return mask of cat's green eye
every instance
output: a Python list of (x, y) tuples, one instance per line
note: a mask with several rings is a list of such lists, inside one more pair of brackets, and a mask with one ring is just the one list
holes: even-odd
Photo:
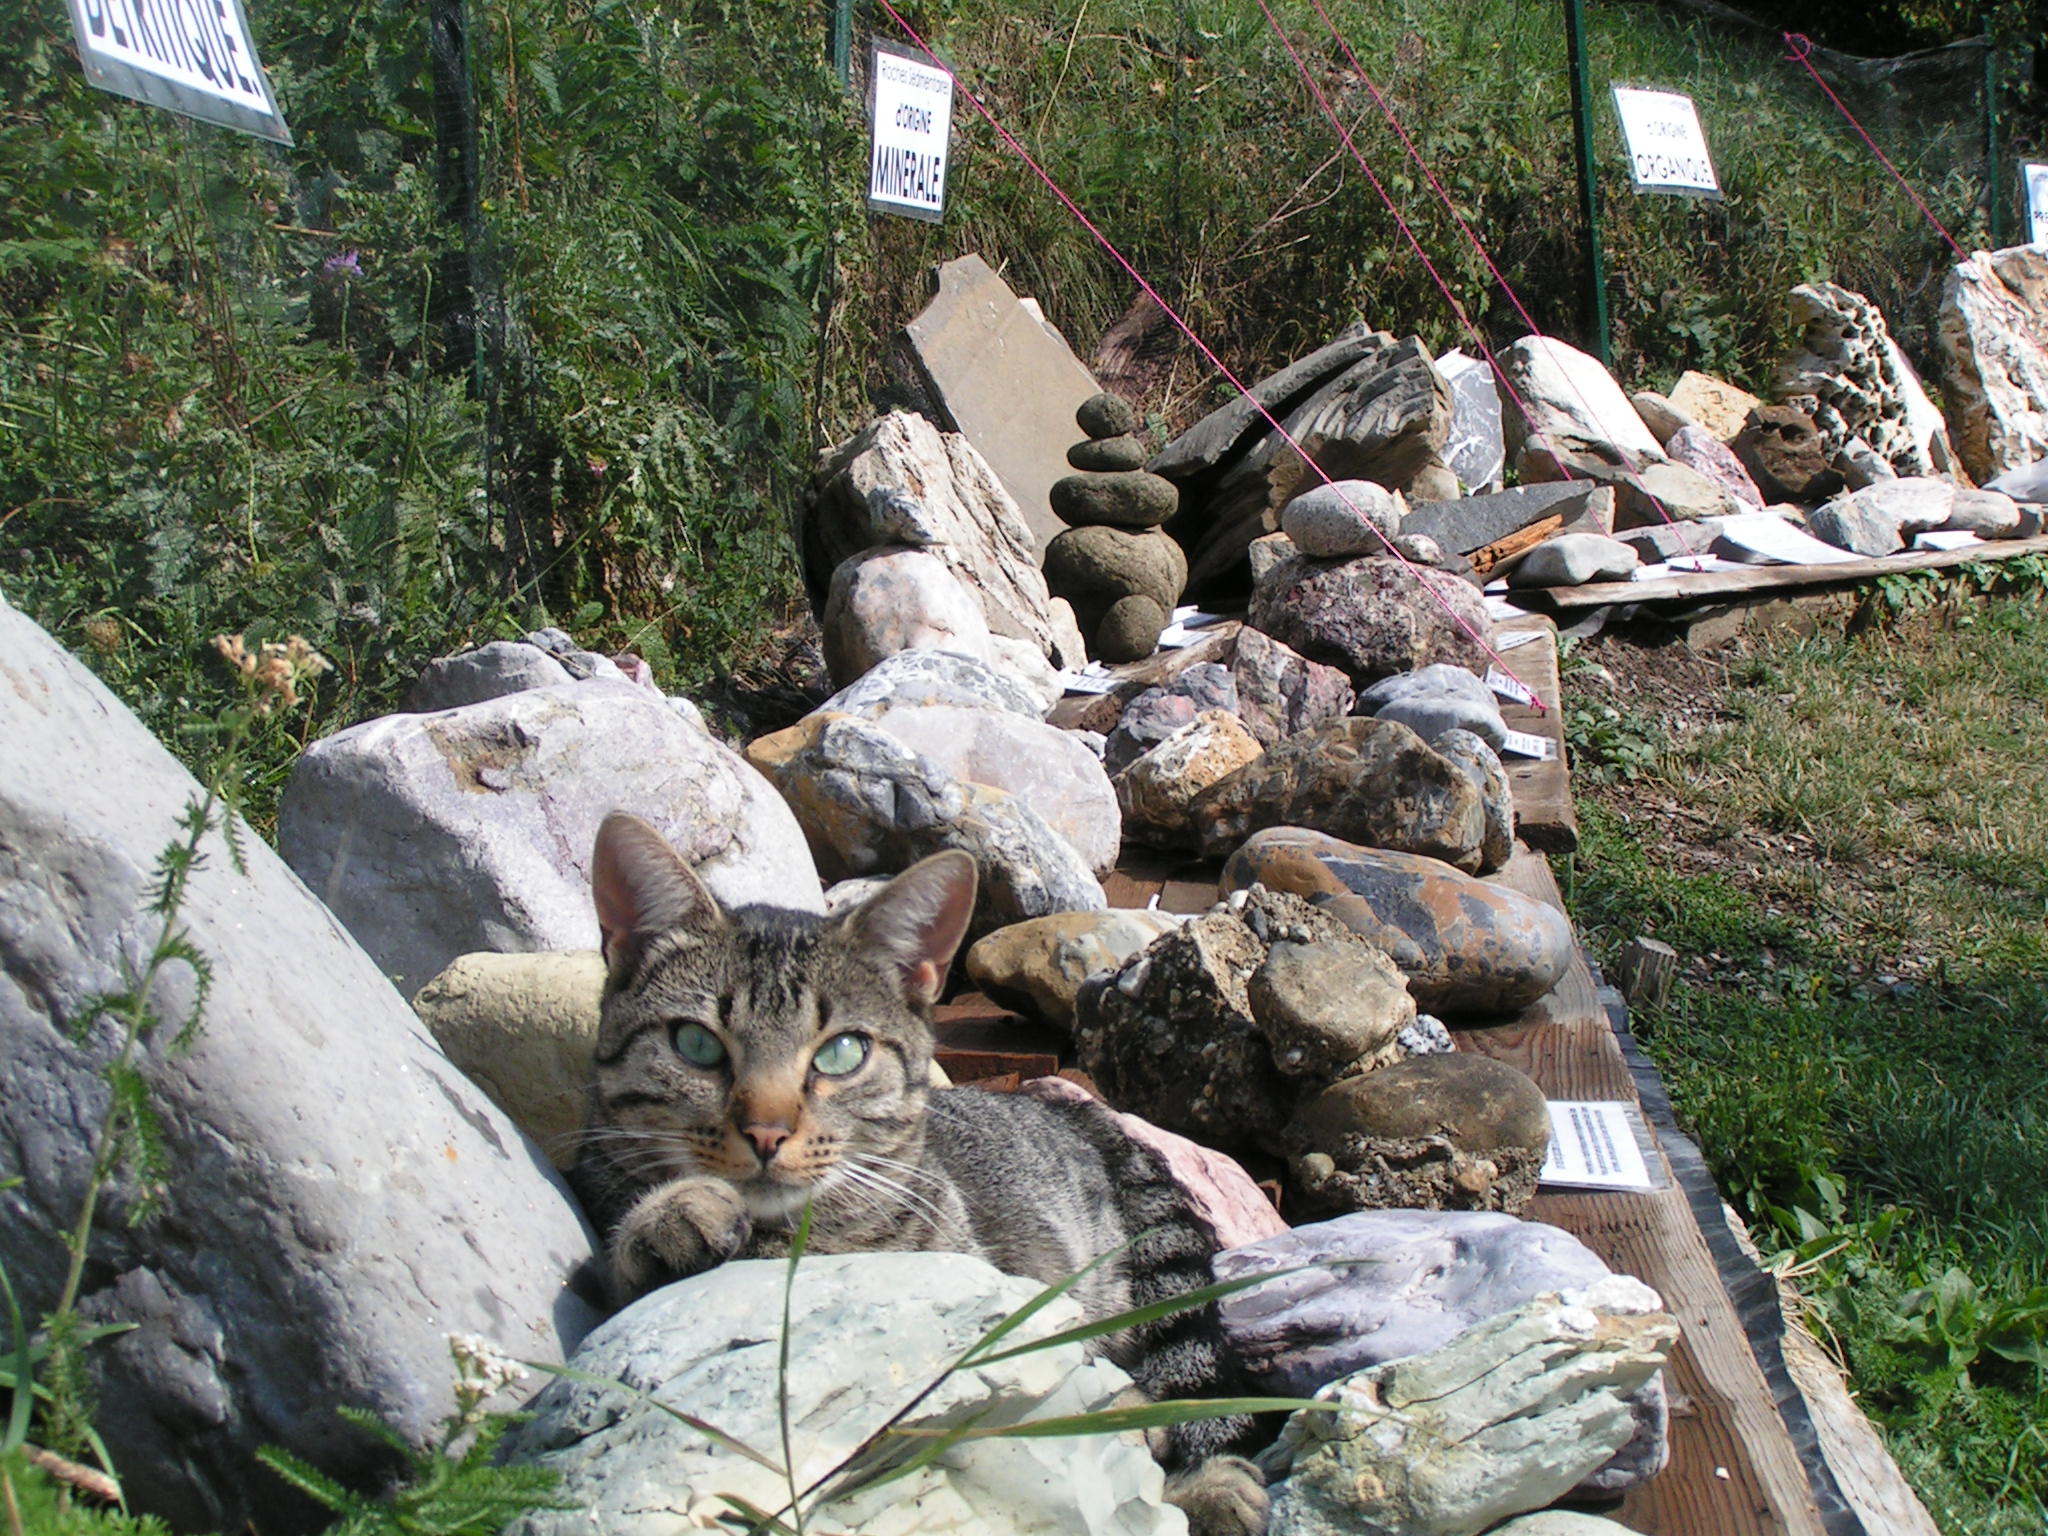
[(687, 1062), (701, 1068), (713, 1068), (724, 1062), (727, 1053), (721, 1041), (705, 1026), (695, 1023), (684, 1023), (676, 1026), (673, 1039), (676, 1051)]
[(820, 1073), (827, 1076), (844, 1076), (856, 1070), (866, 1059), (869, 1048), (868, 1037), (857, 1033), (844, 1033), (831, 1038), (814, 1053), (813, 1066)]

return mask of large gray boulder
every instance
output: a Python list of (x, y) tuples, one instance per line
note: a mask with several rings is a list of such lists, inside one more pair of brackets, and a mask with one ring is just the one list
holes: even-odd
[[(452, 1405), (448, 1333), (474, 1332), (527, 1359), (559, 1360), (596, 1318), (570, 1286), (592, 1255), (592, 1236), (540, 1153), (447, 1061), (370, 959), (259, 838), (245, 831), (246, 873), (238, 872), (219, 836), (209, 837), (177, 918), (214, 970), (202, 1027), (187, 1052), (169, 1046), (193, 996), (191, 972), (174, 964), (155, 992), (166, 1025), (134, 1060), (161, 1124), (169, 1168), (152, 1215), (131, 1226), (140, 1189), (124, 1172), (97, 1209), (81, 1309), (91, 1321), (137, 1325), (87, 1350), (98, 1393), (97, 1422), (133, 1501), (187, 1529), (290, 1531), (321, 1523), (253, 1459), (258, 1446), (276, 1443), (344, 1478), (368, 1479), (385, 1458), (333, 1410), (356, 1405), (422, 1442)], [(200, 787), (101, 684), (29, 621), (0, 600), (0, 1057), (0, 1180), (23, 1180), (0, 1194), (0, 1260), (32, 1318), (55, 1304), (108, 1090), (100, 1072), (117, 1053), (121, 1032), (92, 1003), (121, 989), (161, 931), (148, 907), (154, 862)]]
[[(777, 1462), (788, 1444), (799, 1489), (827, 1475), (932, 1381), (945, 1378), (902, 1422), (928, 1430), (976, 1421), (992, 1427), (1107, 1408), (1130, 1383), (1121, 1369), (1071, 1343), (946, 1375), (961, 1354), (1041, 1289), (969, 1256), (937, 1252), (807, 1256), (794, 1276), (784, 1374), (784, 1262), (736, 1261), (652, 1293), (593, 1334), (571, 1363), (579, 1370), (652, 1396), (654, 1402), (583, 1381), (558, 1380), (540, 1396), (533, 1421), (514, 1433), (509, 1455), (559, 1472), (561, 1511), (531, 1513), (509, 1527), (508, 1536), (572, 1536), (679, 1531), (710, 1525), (729, 1494), (774, 1512), (789, 1500), (789, 1479), (718, 1445), (654, 1404), (692, 1415)], [(848, 1498), (807, 1506), (806, 1529), (824, 1536), (996, 1531), (1022, 1536), (1167, 1536), (1187, 1530), (1182, 1515), (1162, 1503), (1163, 1475), (1137, 1435), (972, 1440), (906, 1478)], [(1063, 1297), (1029, 1319), (1009, 1343), (1028, 1342), (1079, 1322), (1079, 1308)]]
[(598, 824), (609, 811), (624, 808), (649, 820), (694, 863), (714, 895), (729, 906), (757, 902), (821, 913), (823, 896), (801, 830), (773, 789), (736, 754), (695, 728), (656, 695), (629, 684), (594, 680), (563, 687), (530, 690), (439, 714), (383, 716), (315, 743), (296, 765), (279, 809), (279, 847), (285, 858), (402, 990), (413, 992), (463, 953), (598, 948), (599, 934), (589, 891), (588, 861)]

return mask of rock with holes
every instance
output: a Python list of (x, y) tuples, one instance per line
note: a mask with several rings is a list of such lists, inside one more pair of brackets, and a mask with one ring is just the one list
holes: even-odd
[(1880, 309), (1865, 296), (1830, 282), (1795, 286), (1789, 298), (1790, 316), (1801, 337), (1796, 351), (1779, 368), (1773, 389), (1780, 400), (1807, 408), (1829, 460), (1852, 438), (1862, 439), (1902, 476), (1949, 474), (1959, 467), (1941, 414), (1928, 397), (1909, 360), (1891, 337)]
[(800, 827), (774, 789), (743, 759), (690, 724), (659, 697), (630, 683), (596, 681), (525, 691), (438, 714), (383, 716), (313, 743), (295, 765), (279, 808), (279, 852), (402, 990), (414, 991), (463, 953), (597, 948), (599, 934), (589, 894), (588, 860), (599, 821), (621, 808), (649, 819), (690, 859), (720, 900), (822, 911), (821, 889)]
[[(1070, 1415), (1108, 1408), (1130, 1385), (1124, 1371), (1078, 1344), (1060, 1345), (948, 1374), (954, 1360), (1042, 1289), (1039, 1282), (1004, 1275), (979, 1258), (942, 1252), (809, 1255), (794, 1271), (778, 1260), (735, 1261), (651, 1293), (593, 1333), (571, 1361), (587, 1378), (625, 1383), (628, 1392), (586, 1380), (555, 1380), (506, 1443), (506, 1459), (557, 1472), (556, 1509), (532, 1512), (511, 1523), (506, 1536), (583, 1536), (590, 1532), (676, 1531), (718, 1526), (733, 1497), (770, 1511), (784, 1506), (790, 1493), (787, 1475), (709, 1440), (673, 1413), (710, 1423), (768, 1459), (788, 1443), (800, 1488), (825, 1478), (930, 1382), (940, 1384), (906, 1416), (910, 1429)], [(1187, 1529), (1182, 1514), (1163, 1504), (1163, 1475), (1138, 1434), (970, 1440), (902, 1480), (807, 1507), (806, 1529), (820, 1536), (902, 1536), (996, 1529), (1024, 1536), (1171, 1536)], [(1027, 1343), (1079, 1323), (1079, 1308), (1064, 1296), (1023, 1322), (1016, 1336)]]
[(1221, 884), (1229, 892), (1256, 884), (1300, 894), (1378, 945), (1401, 967), (1420, 1006), (1452, 1016), (1514, 1013), (1536, 1001), (1560, 981), (1576, 951), (1571, 925), (1560, 910), (1496, 883), (1473, 878), (1437, 859), (1360, 846), (1302, 827), (1277, 827), (1255, 834), (1226, 862)]
[[(362, 1407), (414, 1446), (427, 1446), (452, 1407), (449, 1332), (477, 1333), (520, 1358), (558, 1361), (597, 1317), (575, 1287), (593, 1257), (593, 1236), (538, 1150), (448, 1061), (374, 963), (257, 834), (241, 829), (241, 868), (218, 832), (205, 836), (175, 918), (182, 938), (211, 964), (211, 990), (188, 1048), (171, 1041), (197, 1001), (194, 972), (180, 959), (159, 971), (149, 1001), (164, 1023), (128, 1062), (156, 1117), (170, 1176), (152, 1182), (126, 1161), (105, 1189), (90, 1229), (79, 1308), (86, 1326), (114, 1325), (82, 1355), (97, 1402), (92, 1418), (136, 1506), (188, 1530), (304, 1531), (322, 1523), (256, 1461), (259, 1447), (278, 1446), (359, 1487), (389, 1472), (390, 1452), (334, 1416), (337, 1403)], [(157, 862), (203, 789), (100, 682), (23, 616), (0, 600), (0, 1060), (0, 1263), (25, 1314), (39, 1319), (55, 1306), (109, 1094), (105, 1073), (122, 1057), (123, 1031), (101, 1002), (129, 987), (164, 928), (152, 906)], [(661, 715), (660, 698), (615, 681), (573, 685), (572, 692), (619, 690)]]
[(1213, 784), (1190, 806), (1189, 819), (1205, 857), (1223, 857), (1261, 828), (1308, 828), (1377, 848), (1395, 848), (1476, 870), (1484, 833), (1484, 814), (1479, 791), (1464, 770), (1432, 749), (1409, 726), (1388, 720), (1353, 717), (1311, 728), (1272, 746), (1264, 755)]
[(1809, 504), (1824, 499), (1842, 486), (1842, 477), (1832, 464), (1836, 453), (1821, 435), (1809, 412), (1795, 404), (1756, 407), (1730, 445), (1767, 501)]

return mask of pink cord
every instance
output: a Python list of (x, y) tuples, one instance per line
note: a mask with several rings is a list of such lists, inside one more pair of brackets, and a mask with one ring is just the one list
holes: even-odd
[(882, 8), (934, 67), (944, 72), (982, 118), (1220, 374), (1239, 391), (1325, 485), (1332, 487), (1417, 583), (1447, 613), (1454, 625), (1478, 646), (1510, 679), (1519, 684), (1539, 712), (1549, 712), (1532, 687), (1518, 677), (1500, 654), (1454, 608), (1348, 496), (1283, 425), (1162, 296), (945, 62), (941, 59), (889, 0), (878, 0)]
[[(1311, 0), (1320, 18), (1412, 159), (1532, 334), (1541, 338), (1545, 335), (1523, 304), (1479, 237), (1459, 214), (1452, 199), (1414, 143), (1398, 117), (1319, 0)], [(1405, 232), (1408, 228), (1312, 75), (1265, 1), (1259, 0), (1271, 27), (1292, 57), (1302, 77), (1325, 114)], [(1536, 431), (1532, 411), (1515, 389), (1482, 336), (1424, 256), (1425, 264), (1456, 311), (1532, 432)], [(1617, 443), (1624, 469), (1666, 524), (1677, 530), (1679, 523), (1643, 480), (1642, 465)], [(1574, 478), (1571, 470), (1547, 440), (1537, 434), (1563, 477)], [(1591, 419), (1599, 419), (1575, 380), (1571, 387)]]
[(1791, 51), (1785, 56), (1788, 61), (1800, 64), (1812, 78), (1871, 151), (1897, 181), (1928, 221), (1962, 260), (1967, 261), (1970, 256), (1955, 239), (1833, 90), (1812, 66), (1810, 59), (1814, 46), (1806, 35), (1787, 32), (1782, 35)]

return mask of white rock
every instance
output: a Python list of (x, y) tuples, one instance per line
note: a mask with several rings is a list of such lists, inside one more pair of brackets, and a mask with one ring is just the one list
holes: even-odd
[(847, 687), (885, 657), (904, 650), (930, 648), (961, 652), (993, 665), (998, 664), (981, 606), (940, 558), (928, 550), (883, 545), (851, 557), (834, 570), (821, 624), (826, 665), (836, 687)]
[(1099, 878), (1115, 868), (1123, 826), (1115, 791), (1100, 759), (1071, 734), (1047, 724), (1011, 713), (935, 704), (892, 708), (876, 721), (882, 729), (958, 778), (999, 788), (1019, 798), (1066, 838)]
[(1508, 574), (1511, 588), (1574, 586), (1593, 582), (1625, 580), (1640, 562), (1640, 555), (1631, 544), (1594, 534), (1566, 534), (1549, 539), (1525, 555)]
[(1982, 483), (2048, 455), (2048, 251), (2029, 245), (1992, 252), (1978, 252), (1952, 269), (1945, 282), (1937, 325), (1952, 410), (1957, 451), (1970, 475)]
[[(880, 1253), (806, 1257), (795, 1274), (786, 1378), (780, 1366), (786, 1264), (770, 1261), (733, 1262), (651, 1294), (594, 1332), (571, 1362), (584, 1373), (624, 1383), (711, 1424), (772, 1459), (781, 1456), (783, 1395), (799, 1488), (831, 1471), (970, 1346), (1041, 1289), (961, 1254)], [(1138, 1434), (971, 1440), (902, 1480), (814, 1509), (805, 1527), (817, 1536), (911, 1536), (915, 1533), (1003, 1532), (1008, 1536), (1185, 1536), (1185, 1518), (1162, 1501), (1163, 1477)], [(772, 1512), (788, 1501), (788, 1479), (717, 1445), (661, 1410), (618, 1391), (558, 1379), (535, 1402), (535, 1419), (513, 1432), (509, 1457), (555, 1469), (563, 1480), (554, 1492), (570, 1509), (532, 1513), (509, 1526), (507, 1536), (646, 1536), (692, 1530), (731, 1494)], [(908, 1427), (944, 1427), (977, 1417), (994, 1425), (1108, 1407), (1130, 1380), (1106, 1359), (1087, 1360), (1080, 1345), (1064, 1345), (952, 1374), (906, 1418)], [(1026, 1343), (1078, 1322), (1079, 1309), (1062, 1297), (1024, 1323), (1015, 1340)]]
[(1177, 846), (1193, 837), (1188, 818), (1190, 806), (1209, 786), (1260, 757), (1265, 749), (1237, 716), (1221, 709), (1201, 710), (1196, 719), (1145, 752), (1114, 778), (1115, 791), (1131, 835), (1138, 840)]
[(2025, 519), (2016, 499), (1999, 492), (1980, 489), (1957, 489), (1948, 518), (1940, 527), (1948, 531), (1972, 531), (1987, 539), (2011, 538), (2020, 535)]
[(964, 653), (932, 648), (899, 651), (882, 659), (819, 707), (819, 712), (847, 713), (877, 720), (894, 707), (938, 704), (1005, 710), (1037, 720), (1045, 715), (1034, 693), (985, 660)]
[(526, 691), (440, 714), (383, 716), (314, 743), (296, 764), (279, 809), (279, 847), (287, 861), (403, 991), (415, 990), (460, 955), (478, 951), (596, 949), (600, 938), (590, 895), (588, 862), (598, 823), (614, 808), (644, 816), (691, 859), (717, 898), (729, 904), (763, 902), (815, 912), (823, 909), (819, 883), (799, 826), (771, 785), (736, 754), (692, 727), (659, 696), (629, 683), (597, 680)]
[(1584, 455), (1611, 465), (1631, 458), (1645, 465), (1663, 461), (1662, 448), (1610, 374), (1596, 359), (1551, 337), (1524, 337), (1498, 355), (1503, 373), (1530, 410), (1526, 422), (1520, 412), (1506, 412), (1507, 445), (1510, 459), (1548, 460), (1553, 453), (1568, 460)]

